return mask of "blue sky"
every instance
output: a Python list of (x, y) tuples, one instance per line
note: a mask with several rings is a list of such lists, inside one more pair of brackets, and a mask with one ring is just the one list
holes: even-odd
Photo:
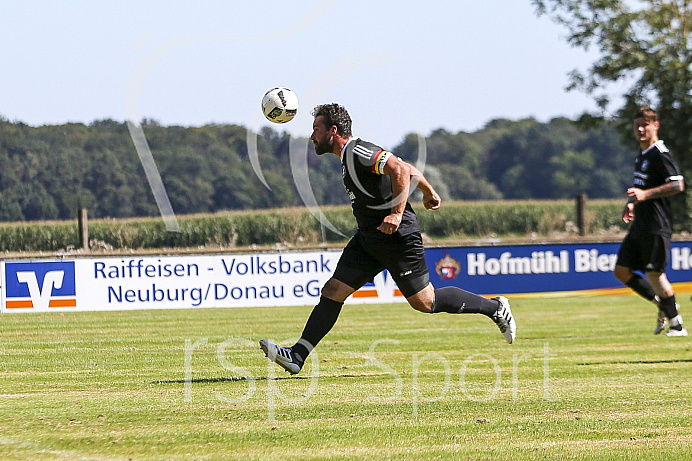
[(305, 0), (292, 2), (268, 1), (74, 1), (0, 0), (0, 59), (0, 116), (34, 125), (90, 122), (108, 117), (119, 121), (152, 118), (165, 125), (199, 126), (208, 123), (235, 123), (255, 129), (268, 124), (260, 113), (260, 99), (266, 90), (276, 85), (286, 86), (296, 91), (302, 107), (291, 123), (271, 126), (294, 136), (308, 136), (311, 129), (310, 109), (321, 102), (338, 102), (346, 106), (354, 120), (354, 133), (391, 149), (412, 131), (425, 135), (440, 127), (453, 132), (477, 130), (493, 119), (534, 117), (543, 122), (557, 116), (573, 117), (595, 107), (589, 96), (564, 90), (569, 70), (587, 68), (597, 55), (567, 46), (564, 30), (545, 17), (537, 18), (530, 0), (444, 1)]

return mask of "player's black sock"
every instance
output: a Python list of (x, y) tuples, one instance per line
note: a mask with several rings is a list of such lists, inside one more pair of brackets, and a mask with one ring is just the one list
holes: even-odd
[(650, 283), (644, 278), (638, 274), (634, 273), (630, 279), (626, 282), (626, 286), (630, 287), (633, 290), (638, 294), (649, 301), (653, 301), (656, 295), (654, 290)]
[(498, 302), (463, 290), (457, 287), (444, 287), (435, 290), (435, 299), (432, 310), (433, 313), (445, 312), (450, 313), (479, 313), (491, 317), (498, 310)]
[(336, 322), (340, 313), (343, 303), (321, 296), (319, 303), (314, 308), (306, 323), (300, 340), (291, 348), (298, 361), (302, 364), (312, 350), (331, 329)]
[(678, 314), (676, 306), (675, 295), (665, 298), (661, 298), (659, 304), (660, 309), (662, 310), (668, 319), (674, 319)]

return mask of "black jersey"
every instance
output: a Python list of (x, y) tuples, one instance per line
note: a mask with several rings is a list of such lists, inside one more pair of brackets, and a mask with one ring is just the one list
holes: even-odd
[[(644, 190), (658, 187), (668, 182), (683, 179), (679, 169), (672, 156), (672, 155), (661, 139), (644, 151), (640, 151), (636, 159), (633, 186)], [(672, 233), (672, 214), (670, 197), (663, 197), (654, 199), (642, 201), (635, 204), (634, 213), (635, 217), (630, 232), (652, 233), (670, 237)]]
[[(376, 145), (358, 138), (352, 138), (344, 148), (341, 156), (343, 181), (360, 231), (377, 231), (384, 218), (390, 214), (394, 199), (392, 189), (391, 178), (384, 173), (384, 166), (392, 153), (387, 151)], [(417, 218), (411, 206), (407, 201), (398, 233), (403, 235), (419, 231)]]

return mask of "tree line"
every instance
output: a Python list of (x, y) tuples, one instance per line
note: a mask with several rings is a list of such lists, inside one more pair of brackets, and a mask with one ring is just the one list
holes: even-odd
[[(432, 132), (425, 139), (425, 172), (444, 200), (558, 199), (584, 193), (593, 198), (621, 198), (631, 182), (632, 164), (636, 147), (633, 143), (623, 143), (615, 125), (608, 122), (583, 130), (575, 119), (557, 118), (545, 123), (529, 118), (516, 121), (501, 119), (490, 121), (479, 131), (454, 133), (441, 129)], [(34, 127), (0, 118), (0, 221), (75, 219), (80, 208), (87, 208), (93, 218), (120, 218), (158, 215), (158, 210), (126, 124), (111, 120)], [(142, 125), (174, 211), (178, 214), (300, 206), (304, 204), (293, 178), (289, 156), (290, 135), (266, 127), (257, 132), (258, 162), (269, 189), (264, 185), (253, 167), (248, 151), (246, 127), (234, 125), (207, 125), (199, 127), (163, 126), (151, 120), (143, 120)], [(347, 204), (337, 157), (318, 158), (307, 141), (307, 162), (310, 186), (319, 206)], [(422, 159), (418, 134), (408, 134), (392, 151), (412, 164)]]

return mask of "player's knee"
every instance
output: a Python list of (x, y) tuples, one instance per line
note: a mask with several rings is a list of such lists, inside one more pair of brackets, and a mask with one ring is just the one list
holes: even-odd
[(621, 283), (625, 284), (628, 282), (632, 275), (632, 273), (630, 269), (626, 267), (622, 266), (616, 266), (613, 272), (613, 274)]
[(321, 289), (321, 295), (325, 297), (335, 301), (342, 302), (355, 291), (347, 285), (333, 278), (330, 278)]
[(407, 298), (408, 303), (416, 310), (425, 313), (433, 313), (433, 306), (435, 298), (434, 291), (432, 284), (428, 283), (425, 288), (420, 291), (414, 295)]
[(415, 302), (409, 302), (412, 308), (420, 312), (425, 313), (432, 313), (432, 303), (428, 303), (417, 301)]

